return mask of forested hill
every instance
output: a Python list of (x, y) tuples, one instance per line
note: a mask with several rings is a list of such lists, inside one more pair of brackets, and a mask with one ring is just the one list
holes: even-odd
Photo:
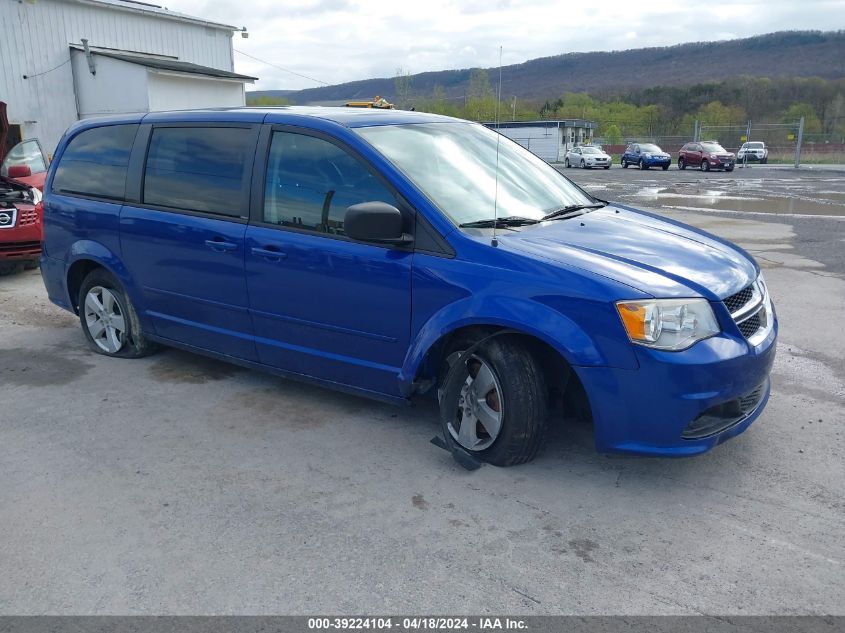
[[(521, 64), (502, 67), (502, 95), (517, 95), (522, 99), (546, 100), (568, 92), (586, 91), (596, 96), (608, 96), (657, 85), (675, 86), (723, 80), (743, 75), (762, 77), (816, 77), (836, 79), (845, 77), (845, 32), (788, 31), (728, 41), (684, 44), (668, 47), (606, 52), (573, 53), (531, 60)], [(395, 82), (393, 77), (363, 80), (298, 91), (261, 91), (248, 93), (247, 97), (282, 96), (297, 104), (371, 98), (375, 95), (394, 97)], [(423, 100), (431, 96), (436, 86), (443, 88), (446, 97), (456, 98), (466, 94), (472, 69), (451, 71), (427, 72), (411, 76), (410, 95)], [(491, 79), (498, 76), (498, 69), (490, 74)]]

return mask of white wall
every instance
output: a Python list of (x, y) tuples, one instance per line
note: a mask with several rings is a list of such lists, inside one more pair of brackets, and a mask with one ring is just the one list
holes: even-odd
[(74, 96), (69, 43), (80, 43), (82, 38), (89, 39), (89, 45), (175, 56), (181, 60), (229, 71), (233, 71), (232, 32), (202, 24), (161, 17), (140, 10), (120, 9), (81, 0), (38, 0), (34, 1), (0, 0), (0, 100), (7, 102), (10, 124), (21, 124), (24, 138), (39, 137), (46, 152), (52, 153), (63, 131), (77, 119), (76, 101)]
[(546, 161), (555, 162), (559, 160), (560, 142), (560, 137), (558, 129), (553, 127), (546, 127), (526, 126), (524, 127), (503, 127), (498, 129), (503, 135), (515, 141)]
[(155, 111), (187, 109), (201, 107), (207, 108), (222, 107), (233, 107), (245, 105), (244, 87), (241, 82), (220, 79), (200, 77), (195, 78), (184, 75), (173, 75), (150, 70), (148, 75), (149, 111)]
[(72, 50), (72, 63), (79, 119), (101, 116), (121, 114), (142, 113), (149, 111), (147, 80), (147, 71), (145, 67), (97, 55), (93, 56), (96, 67), (96, 74), (91, 75), (84, 51), (82, 51)]

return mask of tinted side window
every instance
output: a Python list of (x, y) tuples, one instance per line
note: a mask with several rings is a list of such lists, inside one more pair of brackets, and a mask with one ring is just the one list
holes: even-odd
[(145, 204), (238, 217), (244, 216), (242, 206), (246, 158), (252, 150), (252, 131), (247, 128), (223, 127), (161, 127), (153, 130), (148, 153), (144, 179), (143, 200)]
[(130, 154), (138, 126), (132, 124), (107, 126), (90, 129), (80, 133), (70, 141), (62, 156), (52, 183), (52, 190), (59, 193), (96, 197), (122, 201), (125, 194), (126, 173)]
[(290, 132), (275, 132), (271, 142), (265, 186), (263, 220), (267, 223), (334, 234), (343, 235), (343, 219), (348, 206), (363, 202), (380, 201), (398, 206), (396, 198), (359, 160), (338, 146), (323, 139)]

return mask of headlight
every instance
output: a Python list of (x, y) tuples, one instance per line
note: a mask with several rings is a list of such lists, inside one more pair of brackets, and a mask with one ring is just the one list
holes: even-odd
[(621, 320), (630, 340), (634, 343), (657, 349), (675, 351), (686, 349), (696, 342), (718, 334), (720, 330), (709, 302), (704, 299), (656, 299), (640, 301), (621, 301), (616, 304)]

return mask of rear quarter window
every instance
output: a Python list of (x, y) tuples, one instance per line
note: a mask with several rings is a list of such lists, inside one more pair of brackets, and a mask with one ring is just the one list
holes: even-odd
[(69, 142), (62, 155), (52, 182), (52, 191), (57, 193), (114, 200), (124, 200), (128, 162), (138, 125), (134, 124), (99, 127), (86, 130), (80, 133)]

